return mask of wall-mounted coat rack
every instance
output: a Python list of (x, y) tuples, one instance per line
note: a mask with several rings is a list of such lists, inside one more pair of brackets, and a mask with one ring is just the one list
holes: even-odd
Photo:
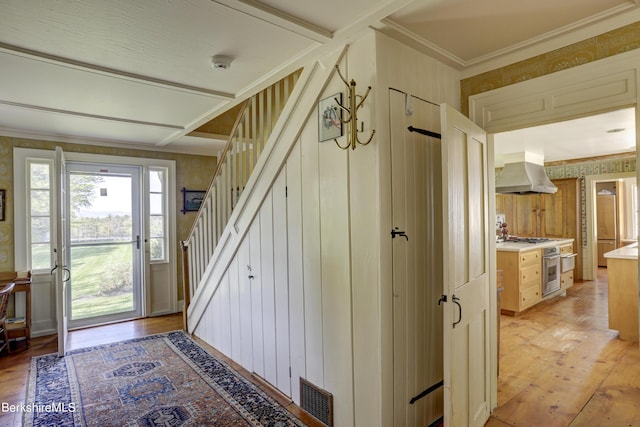
[(352, 79), (349, 83), (341, 73), (338, 65), (335, 66), (338, 74), (347, 87), (348, 93), (348, 107), (343, 106), (336, 98), (337, 105), (340, 109), (345, 112), (346, 118), (341, 119), (342, 124), (349, 124), (349, 132), (347, 138), (347, 144), (344, 146), (340, 145), (337, 139), (333, 139), (340, 149), (347, 150), (350, 146), (353, 151), (358, 144), (364, 146), (370, 143), (376, 131), (372, 129), (370, 136), (364, 143), (359, 140), (358, 134), (364, 132), (364, 123), (360, 121), (360, 130), (358, 130), (357, 110), (361, 108), (371, 89), (371, 86), (368, 86), (367, 90), (363, 96), (357, 95), (356, 92), (356, 82)]

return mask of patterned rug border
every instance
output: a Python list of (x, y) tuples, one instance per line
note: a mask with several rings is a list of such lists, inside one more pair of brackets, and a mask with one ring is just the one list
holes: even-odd
[[(59, 365), (59, 356), (55, 353), (31, 357), (31, 361), (26, 393), (26, 406), (31, 409), (23, 413), (23, 426), (34, 426), (34, 416), (37, 412), (34, 407), (42, 408), (48, 405), (63, 405), (62, 409), (74, 406), (78, 410), (53, 412), (48, 413), (47, 425), (68, 426), (87, 426), (82, 409), (82, 394), (79, 390), (73, 356), (89, 352), (114, 348), (119, 346), (153, 340), (161, 339), (218, 394), (252, 426), (279, 425), (271, 423), (271, 419), (284, 416), (293, 426), (302, 427), (307, 426), (280, 404), (226, 363), (210, 353), (181, 330), (167, 332), (68, 351), (65, 356), (63, 369)], [(44, 371), (50, 378), (54, 377), (55, 388), (37, 383), (38, 373)]]

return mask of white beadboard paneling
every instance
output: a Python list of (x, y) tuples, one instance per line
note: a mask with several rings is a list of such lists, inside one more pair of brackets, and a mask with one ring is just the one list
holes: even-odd
[(305, 310), (304, 301), (303, 262), (303, 246), (301, 194), (301, 144), (297, 143), (293, 149), (286, 164), (288, 193), (287, 202), (288, 235), (289, 301), (290, 336), (291, 396), (295, 404), (300, 404), (299, 378), (305, 376), (305, 327), (304, 316)]
[(307, 380), (320, 387), (324, 387), (324, 364), (323, 351), (324, 345), (322, 299), (321, 239), (320, 234), (319, 177), (319, 164), (318, 157), (319, 145), (317, 139), (317, 126), (307, 126), (303, 131), (299, 142), (301, 149), (301, 167), (302, 171), (301, 184), (302, 227), (303, 277), (304, 287), (305, 363)]
[(273, 213), (272, 192), (267, 195), (260, 211), (261, 233), (262, 277), (262, 319), (264, 358), (264, 377), (267, 381), (275, 386), (277, 383), (277, 364), (276, 353), (277, 349), (276, 338), (275, 295), (274, 282), (274, 255), (273, 222)]
[(354, 154), (349, 150), (339, 150), (331, 139), (319, 145), (319, 167), (321, 236), (322, 297), (324, 345), (323, 352), (325, 368), (325, 388), (339, 398), (334, 399), (334, 413), (341, 426), (348, 426), (353, 424), (353, 376), (351, 303), (350, 240), (348, 193), (348, 157)]
[(239, 291), (238, 268), (238, 259), (236, 256), (231, 263), (228, 270), (227, 275), (229, 279), (229, 304), (231, 328), (231, 358), (236, 361), (241, 361), (241, 339), (240, 316), (240, 300)]
[(289, 397), (291, 394), (290, 362), (289, 345), (289, 293), (287, 233), (287, 200), (285, 195), (287, 182), (286, 169), (283, 169), (273, 185), (273, 193), (274, 269), (275, 314), (276, 330), (277, 388)]
[(229, 279), (228, 274), (225, 274), (222, 279), (218, 291), (220, 295), (220, 307), (221, 311), (220, 318), (220, 330), (221, 344), (219, 350), (227, 356), (231, 357), (231, 345), (232, 341), (231, 330), (231, 317)]
[[(402, 330), (394, 338), (392, 326), (394, 321), (412, 322), (411, 318), (422, 321), (438, 320), (435, 312), (429, 314), (429, 319), (424, 319), (424, 307), (420, 306), (417, 319), (414, 314), (408, 319), (403, 313), (406, 308), (419, 306), (417, 299), (425, 296), (419, 288), (409, 296), (401, 296), (404, 300), (398, 301), (392, 296), (395, 291), (391, 286), (399, 272), (393, 268), (391, 261), (399, 256), (396, 251), (401, 244), (397, 239), (380, 239), (380, 322), (382, 326), (381, 335), (381, 417), (378, 425), (412, 425), (409, 418), (429, 421), (430, 408), (413, 409), (405, 410), (406, 402), (402, 396), (395, 401), (397, 407), (394, 412), (394, 393), (408, 389), (410, 382), (415, 382), (416, 375), (428, 377), (439, 374), (420, 366), (410, 360), (409, 351), (420, 353), (426, 343), (413, 346), (408, 335), (416, 331)], [(437, 104), (445, 102), (458, 108), (460, 104), (459, 73), (452, 69), (382, 34), (376, 33), (377, 74), (376, 86), (381, 92), (393, 88)], [(377, 124), (381, 134), (391, 137), (379, 139), (380, 207), (380, 232), (386, 235), (393, 226), (401, 226), (394, 221), (388, 208), (396, 206), (396, 193), (409, 188), (403, 183), (393, 182), (393, 190), (390, 186), (392, 170), (405, 167), (396, 163), (391, 166), (391, 157), (401, 156), (399, 147), (394, 142), (406, 132), (406, 122), (394, 130), (390, 128), (389, 117), (404, 120), (404, 94), (399, 94), (399, 111), (391, 112), (387, 104), (389, 97), (377, 104), (379, 111)], [(439, 107), (428, 105), (421, 107), (413, 101), (414, 114), (406, 119), (425, 117), (424, 127), (439, 133)], [(431, 181), (434, 177), (428, 167), (415, 158), (422, 155), (407, 156), (414, 164), (411, 168), (421, 174), (420, 168), (424, 168), (428, 185), (440, 185)], [(397, 368), (406, 369), (410, 361), (417, 369), (416, 373), (402, 378), (394, 377), (394, 360)], [(417, 222), (419, 215), (413, 215), (408, 221), (416, 230), (409, 235), (410, 241), (414, 233), (422, 233), (422, 225)], [(432, 272), (432, 266), (419, 264), (410, 275), (418, 279), (424, 268)], [(427, 194), (428, 200), (414, 200), (416, 209), (433, 199), (433, 194)], [(429, 335), (426, 345), (438, 347), (440, 340)], [(427, 158), (440, 156), (434, 151), (425, 153)], [(392, 308), (395, 302), (396, 317)], [(400, 418), (394, 420), (394, 413)], [(425, 282), (433, 280), (425, 277)], [(407, 198), (415, 197), (408, 193)], [(401, 358), (403, 363), (397, 364)]]
[[(376, 148), (383, 136), (377, 132), (369, 146), (358, 148), (349, 155), (349, 202), (351, 237), (351, 267), (353, 324), (354, 396), (355, 425), (376, 426), (380, 419), (380, 347), (379, 282), (378, 267), (380, 235), (372, 231), (379, 229), (378, 188), (379, 173), (377, 166), (378, 152)], [(349, 79), (354, 78), (358, 83), (359, 91), (365, 90), (365, 85), (375, 81), (375, 54), (374, 35), (372, 33), (353, 44), (347, 56), (350, 74)], [(357, 117), (365, 121), (365, 129), (372, 127), (372, 122), (378, 101), (386, 98), (386, 93), (373, 89), (364, 103), (368, 112)]]
[(253, 313), (251, 295), (251, 280), (248, 276), (253, 274), (249, 271), (250, 263), (250, 242), (249, 235), (246, 235), (240, 247), (238, 254), (238, 273), (240, 324), (241, 354), (241, 365), (250, 372), (253, 372), (253, 350), (252, 327), (252, 319)]
[(257, 215), (249, 230), (250, 248), (250, 263), (254, 277), (250, 284), (252, 313), (253, 367), (254, 372), (259, 376), (264, 377), (264, 354), (263, 325), (262, 290), (262, 272), (260, 219), (260, 215)]

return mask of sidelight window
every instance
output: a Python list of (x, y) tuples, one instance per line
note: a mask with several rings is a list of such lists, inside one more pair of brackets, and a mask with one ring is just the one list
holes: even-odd
[(34, 270), (52, 268), (52, 239), (53, 219), (52, 215), (53, 193), (52, 189), (53, 177), (53, 162), (45, 159), (29, 159), (27, 163), (28, 173), (28, 195), (27, 199), (29, 216), (28, 231), (30, 246), (29, 254), (31, 268)]
[(167, 203), (167, 172), (166, 168), (159, 168), (153, 167), (149, 169), (149, 231), (150, 257), (152, 262), (168, 261), (166, 255), (168, 230), (167, 225), (167, 212), (168, 208)]

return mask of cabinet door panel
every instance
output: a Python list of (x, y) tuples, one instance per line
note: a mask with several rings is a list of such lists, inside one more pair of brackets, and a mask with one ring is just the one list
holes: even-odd
[(514, 234), (521, 236), (535, 237), (540, 235), (538, 227), (538, 222), (539, 204), (540, 196), (536, 194), (534, 195), (519, 195), (514, 197), (516, 214), (516, 222)]
[(542, 222), (542, 234), (546, 237), (552, 237), (559, 238), (564, 237), (565, 233), (564, 218), (564, 197), (565, 191), (564, 186), (560, 185), (557, 192), (553, 194), (545, 194), (541, 196), (543, 209)]

